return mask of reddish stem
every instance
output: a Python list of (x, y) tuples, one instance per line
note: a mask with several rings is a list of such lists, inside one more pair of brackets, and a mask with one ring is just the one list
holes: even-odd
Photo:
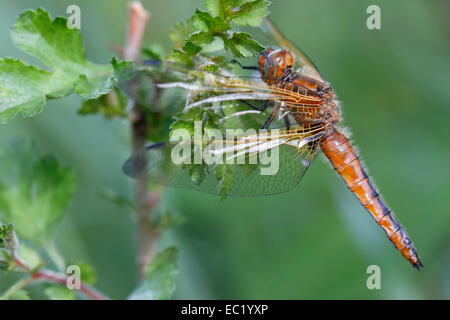
[[(33, 273), (31, 267), (24, 262), (20, 259), (16, 257), (14, 261), (16, 266), (28, 272), (32, 272), (30, 276), (33, 282), (44, 281), (48, 281), (56, 283), (67, 286), (68, 276), (64, 274), (45, 269), (40, 269)], [(108, 298), (94, 288), (88, 285), (81, 282), (79, 291), (88, 297), (94, 300), (108, 300)]]
[[(58, 273), (52, 271), (50, 270), (42, 269), (31, 275), (33, 281), (37, 281), (44, 280), (53, 282), (58, 283), (65, 286), (67, 285), (68, 276)], [(108, 300), (108, 298), (89, 285), (82, 283), (81, 282), (79, 291), (88, 297), (94, 300)]]
[(125, 59), (133, 61), (137, 61), (139, 57), (141, 46), (142, 40), (144, 33), (146, 23), (150, 16), (149, 12), (144, 9), (142, 5), (139, 1), (134, 1), (128, 4), (129, 10), (129, 25), (128, 30), (127, 41), (126, 45), (124, 49), (124, 55)]
[[(159, 195), (151, 194), (148, 190), (148, 176), (146, 167), (147, 159), (146, 153), (144, 147), (147, 142), (149, 126), (144, 107), (137, 103), (135, 103), (130, 115), (130, 121), (132, 136), (132, 144), (134, 157), (138, 163), (143, 163), (136, 175), (135, 190), (137, 240), (138, 250), (138, 268), (140, 279), (144, 278), (148, 265), (151, 261), (154, 255), (156, 238), (159, 236), (159, 230), (154, 227), (152, 216), (152, 211), (157, 205), (159, 199)], [(146, 23), (150, 15), (143, 7), (140, 2), (134, 1), (129, 4), (129, 24), (128, 33), (124, 50), (124, 58), (136, 62), (139, 60), (139, 56)]]

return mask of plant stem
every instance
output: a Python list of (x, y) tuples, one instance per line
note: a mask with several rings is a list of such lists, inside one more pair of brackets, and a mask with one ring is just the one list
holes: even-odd
[[(132, 142), (133, 154), (137, 163), (142, 164), (138, 166), (135, 185), (136, 221), (137, 234), (138, 256), (138, 272), (141, 279), (144, 278), (148, 264), (151, 262), (155, 252), (155, 244), (156, 240), (159, 235), (159, 231), (154, 226), (152, 216), (152, 212), (159, 200), (159, 195), (149, 193), (149, 184), (147, 170), (147, 158), (145, 148), (147, 140), (149, 127), (144, 107), (135, 102), (132, 109), (130, 117), (130, 123), (132, 135)], [(129, 25), (126, 45), (124, 49), (124, 58), (136, 62), (139, 60), (139, 56), (143, 36), (146, 24), (150, 14), (144, 9), (139, 1), (134, 1), (129, 4)]]
[[(33, 282), (40, 281), (48, 281), (60, 284), (66, 286), (68, 278), (65, 274), (59, 273), (50, 270), (42, 269), (32, 275)], [(94, 300), (108, 300), (108, 298), (104, 295), (94, 288), (86, 284), (81, 282), (79, 291), (88, 297)]]
[[(67, 287), (67, 281), (69, 278), (66, 274), (52, 271), (53, 270), (41, 269), (34, 271), (23, 261), (16, 257), (15, 262), (17, 267), (25, 271), (30, 273), (28, 276), (18, 281), (13, 285), (1, 296), (0, 295), (0, 300), (6, 300), (10, 298), (13, 294), (20, 290), (24, 287), (30, 284), (42, 281), (46, 281), (59, 284)], [(109, 300), (106, 296), (94, 288), (82, 282), (81, 281), (79, 291), (86, 296), (94, 300)]]

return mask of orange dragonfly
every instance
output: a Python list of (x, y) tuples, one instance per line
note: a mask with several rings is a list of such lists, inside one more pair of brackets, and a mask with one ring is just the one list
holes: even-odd
[[(280, 48), (266, 48), (260, 55), (256, 67), (245, 67), (235, 61), (241, 68), (252, 70), (257, 73), (257, 78), (237, 76), (227, 70), (212, 73), (195, 70), (193, 80), (201, 73), (201, 81), (189, 81), (162, 83), (159, 87), (166, 88), (173, 87), (187, 89), (188, 93), (182, 113), (188, 115), (199, 110), (220, 116), (221, 123), (228, 128), (256, 127), (262, 129), (262, 133), (246, 133), (229, 138), (205, 137), (200, 141), (187, 141), (181, 147), (193, 145), (181, 161), (173, 162), (175, 141), (148, 145), (148, 162), (140, 163), (132, 155), (123, 166), (124, 173), (134, 178), (141, 170), (147, 170), (153, 182), (173, 186), (199, 190), (226, 196), (254, 196), (275, 194), (289, 191), (298, 184), (320, 149), (329, 160), (348, 188), (384, 231), (389, 239), (405, 258), (418, 270), (423, 266), (410, 237), (394, 216), (369, 177), (351, 143), (338, 127), (342, 120), (339, 103), (332, 88), (307, 56), (284, 38), (268, 19), (263, 26), (266, 31)], [(244, 161), (256, 155), (266, 156), (276, 150), (278, 162), (276, 173), (264, 174), (262, 170), (267, 168), (267, 163), (248, 163)], [(193, 165), (191, 161), (199, 147), (208, 156), (220, 156), (223, 162), (210, 164), (202, 159)], [(244, 162), (239, 163), (232, 162), (240, 156)]]

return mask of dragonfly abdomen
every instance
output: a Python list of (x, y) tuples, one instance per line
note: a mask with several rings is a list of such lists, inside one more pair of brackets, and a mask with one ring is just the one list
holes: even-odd
[(399, 223), (374, 186), (370, 178), (366, 173), (360, 161), (349, 140), (342, 134), (337, 131), (334, 131), (321, 140), (321, 149), (331, 162), (336, 170), (343, 179), (347, 186), (385, 232), (394, 245), (401, 253), (415, 268), (419, 269), (423, 266), (417, 254), (413, 244), (403, 227)]

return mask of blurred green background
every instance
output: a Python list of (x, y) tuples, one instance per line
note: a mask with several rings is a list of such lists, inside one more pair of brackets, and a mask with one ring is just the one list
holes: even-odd
[[(273, 0), (271, 17), (288, 38), (308, 53), (334, 88), (343, 104), (344, 124), (351, 128), (353, 140), (378, 187), (414, 241), (425, 267), (420, 273), (411, 268), (323, 159), (316, 160), (298, 187), (286, 194), (254, 198), (230, 198), (221, 202), (216, 196), (185, 190), (167, 189), (160, 206), (179, 212), (187, 221), (163, 235), (159, 247), (175, 244), (180, 247), (180, 267), (175, 298), (202, 299), (409, 299), (450, 299), (450, 207), (449, 188), (450, 131), (448, 125), (450, 113), (450, 38), (449, 1), (420, 1), (416, 0), (376, 1), (381, 8), (382, 30), (368, 30), (366, 8), (375, 1), (355, 0)], [(129, 153), (129, 135), (127, 123), (120, 120), (108, 121), (99, 116), (82, 117), (76, 114), (81, 101), (76, 95), (49, 102), (42, 113), (30, 119), (16, 118), (8, 124), (0, 126), (0, 144), (22, 137), (35, 142), (40, 149), (53, 154), (76, 170), (78, 185), (77, 193), (57, 231), (58, 248), (68, 259), (88, 261), (97, 269), (98, 278), (97, 287), (112, 298), (124, 299), (136, 285), (134, 219), (132, 215), (98, 196), (96, 192), (104, 186), (132, 198), (132, 181), (121, 173), (121, 166)], [(127, 18), (126, 1), (60, 1), (1, 0), (0, 5), (0, 56), (9, 56), (40, 64), (15, 48), (9, 36), (9, 29), (18, 14), (26, 8), (44, 7), (54, 16), (64, 15), (68, 5), (77, 4), (81, 7), (82, 21), (81, 28), (88, 58), (99, 63), (107, 63), (114, 54), (107, 46), (124, 42)], [(202, 0), (150, 0), (142, 2), (152, 13), (146, 34), (146, 43), (159, 42), (169, 50), (168, 31), (175, 23), (190, 16), (196, 8), (204, 8)], [(370, 290), (366, 288), (367, 267), (373, 264), (381, 266), (381, 290)], [(17, 275), (0, 274), (0, 292), (13, 283)]]

